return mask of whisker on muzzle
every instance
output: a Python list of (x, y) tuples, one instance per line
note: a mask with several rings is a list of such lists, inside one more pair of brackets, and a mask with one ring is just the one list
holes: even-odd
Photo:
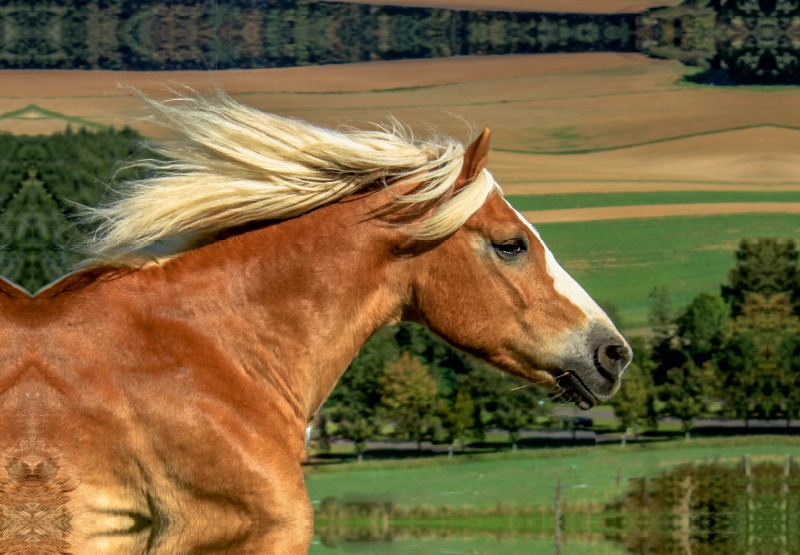
[[(528, 383), (511, 389), (510, 391), (516, 391), (535, 385), (542, 385), (549, 382), (549, 380), (544, 380), (546, 381), (532, 382)], [(553, 377), (552, 379), (557, 380), (569, 374), (569, 372), (566, 372), (558, 376)]]

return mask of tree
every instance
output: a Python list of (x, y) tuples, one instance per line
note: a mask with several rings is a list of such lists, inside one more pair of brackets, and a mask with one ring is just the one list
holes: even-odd
[(730, 303), (734, 317), (731, 337), (719, 360), (719, 371), (726, 414), (747, 420), (753, 418), (773, 419), (783, 417), (789, 420), (796, 411), (795, 386), (797, 374), (794, 368), (795, 337), (800, 327), (800, 273), (798, 269), (798, 254), (794, 241), (762, 238), (755, 240), (743, 240), (735, 255), (736, 263), (729, 273), (729, 285), (722, 285), (722, 295)]
[(713, 382), (713, 371), (709, 366), (699, 367), (692, 360), (687, 360), (683, 365), (669, 369), (666, 373), (665, 383), (660, 388), (659, 395), (664, 403), (663, 413), (681, 420), (683, 430), (688, 440), (694, 419), (704, 413), (707, 407), (707, 398)]
[(514, 380), (508, 380), (506, 389), (495, 401), (493, 410), (491, 414), (491, 424), (497, 428), (508, 431), (509, 435), (509, 440), (512, 445), (512, 449), (516, 451), (522, 431), (536, 423), (537, 417), (543, 414), (542, 395), (533, 387), (529, 387), (530, 384), (521, 383)]
[(638, 434), (639, 427), (653, 428), (657, 425), (655, 405), (655, 389), (650, 371), (652, 363), (648, 355), (645, 341), (640, 337), (634, 337), (630, 340), (634, 353), (638, 353), (636, 359), (628, 366), (623, 375), (623, 383), (619, 392), (611, 399), (611, 403), (624, 431), (633, 428), (634, 434)]
[(800, 334), (795, 328), (795, 333), (788, 333), (783, 336), (778, 348), (779, 358), (781, 365), (780, 379), (779, 383), (780, 393), (786, 407), (785, 417), (787, 428), (791, 419), (800, 417), (800, 389), (797, 385), (800, 381)]
[(684, 363), (686, 359), (685, 354), (678, 349), (678, 342), (676, 337), (671, 304), (668, 290), (666, 286), (658, 286), (652, 288), (648, 295), (648, 321), (653, 330), (652, 345), (649, 350), (652, 363), (651, 373), (655, 387), (660, 387), (666, 380), (666, 370), (678, 366)]
[(468, 392), (474, 404), (471, 426), (474, 436), (481, 441), (485, 436), (486, 427), (489, 421), (489, 415), (496, 409), (496, 399), (508, 389), (504, 387), (503, 377), (497, 370), (477, 361), (470, 361), (471, 365), (470, 371), (458, 377), (459, 391), (463, 389)]
[(421, 442), (426, 438), (432, 437), (435, 428), (434, 413), (437, 395), (437, 383), (430, 375), (426, 366), (408, 352), (404, 352), (397, 361), (388, 363), (384, 374), (380, 379), (384, 415), (395, 424), (395, 434), (417, 442), (421, 451)]
[(495, 427), (509, 431), (512, 446), (518, 441), (520, 431), (533, 424), (537, 417), (545, 417), (551, 408), (550, 404), (545, 403), (547, 392), (527, 381), (504, 374), (478, 361), (470, 361), (471, 371), (459, 377), (459, 388), (466, 388), (474, 402), (473, 429), (476, 436), (482, 437), (486, 427)]
[(718, 396), (723, 402), (723, 413), (726, 417), (744, 419), (747, 423), (753, 415), (751, 403), (757, 385), (756, 378), (756, 368), (759, 355), (759, 348), (750, 330), (745, 329), (735, 331), (727, 343), (723, 352), (718, 361)]
[(376, 331), (362, 347), (336, 385), (325, 404), (326, 411), (337, 410), (340, 406), (355, 411), (364, 416), (373, 415), (381, 403), (381, 382), (387, 363), (395, 361), (400, 357), (401, 350), (397, 343), (396, 338), (397, 329), (393, 327), (385, 327)]
[(379, 410), (381, 406), (381, 381), (384, 369), (388, 361), (396, 360), (401, 354), (395, 338), (396, 328), (385, 327), (376, 331), (359, 352), (337, 384), (324, 406), (322, 414), (326, 415), (337, 424), (336, 436), (354, 442), (355, 450), (359, 461), (363, 460), (368, 440), (373, 438), (379, 433)]
[(794, 345), (800, 326), (800, 321), (793, 314), (793, 306), (784, 294), (774, 294), (768, 299), (758, 294), (752, 293), (747, 295), (741, 307), (742, 313), (731, 323), (732, 335), (722, 352), (718, 364), (720, 380), (722, 384), (721, 395), (725, 402), (725, 407), (727, 415), (748, 420), (754, 418), (768, 419), (787, 418), (794, 411), (792, 399), (795, 395), (797, 373), (793, 369)]
[(701, 366), (712, 360), (719, 351), (726, 339), (727, 326), (730, 314), (728, 307), (723, 299), (719, 296), (706, 293), (701, 293), (694, 298), (677, 319), (677, 335), (680, 339), (681, 348), (693, 361), (696, 365)]
[(356, 410), (341, 406), (333, 413), (332, 418), (337, 424), (337, 435), (345, 439), (353, 440), (357, 458), (359, 463), (363, 461), (363, 455), (366, 450), (367, 445), (367, 441), (377, 435), (379, 428), (375, 414), (364, 414), (360, 413)]
[(437, 408), (437, 412), (439, 416), (442, 426), (447, 433), (448, 440), (453, 446), (457, 440), (461, 443), (462, 450), (464, 449), (466, 437), (474, 427), (474, 421), (475, 403), (470, 395), (468, 390), (466, 388), (458, 390), (455, 400), (451, 401), (444, 399), (440, 399)]
[(793, 240), (780, 240), (773, 238), (762, 238), (754, 240), (742, 240), (738, 250), (735, 254), (736, 262), (729, 272), (729, 285), (722, 285), (722, 296), (731, 305), (734, 317), (743, 314), (743, 306), (748, 295), (757, 293), (766, 299), (777, 293), (785, 293), (796, 308), (800, 303), (800, 275), (798, 271), (798, 253)]
[(667, 286), (654, 286), (648, 294), (648, 320), (650, 324), (657, 332), (668, 333), (669, 329), (672, 324), (672, 309)]
[(407, 351), (422, 361), (426, 365), (431, 376), (437, 381), (439, 389), (439, 395), (443, 397), (454, 398), (458, 389), (458, 380), (460, 376), (469, 372), (473, 366), (473, 362), (467, 355), (454, 349), (442, 338), (434, 334), (424, 326), (408, 322), (398, 324), (395, 328), (395, 340), (400, 351)]
[[(145, 153), (136, 152), (141, 136), (130, 129), (89, 132), (84, 130), (74, 133), (68, 128), (67, 132), (44, 136), (17, 136), (0, 133), (0, 245), (0, 264), (4, 276), (33, 292), (68, 272), (80, 259), (79, 253), (63, 248), (82, 239), (80, 228), (68, 220), (76, 211), (75, 203), (95, 206), (107, 188), (103, 180), (111, 178), (114, 167), (122, 160), (140, 157)], [(130, 169), (121, 171), (120, 178), (135, 178), (142, 175), (142, 170)]]
[(715, 378), (715, 358), (726, 339), (728, 308), (719, 296), (702, 293), (693, 299), (676, 319), (677, 325), (671, 329), (662, 323), (651, 356), (654, 367), (653, 374), (654, 382), (658, 387), (658, 396), (665, 403), (661, 413), (680, 419), (688, 439), (695, 418), (705, 412), (708, 398), (712, 392)]
[(315, 427), (319, 430), (318, 437), (317, 447), (320, 452), (326, 454), (330, 453), (331, 449), (330, 435), (330, 431), (328, 428), (328, 417), (325, 411), (318, 413), (315, 419)]

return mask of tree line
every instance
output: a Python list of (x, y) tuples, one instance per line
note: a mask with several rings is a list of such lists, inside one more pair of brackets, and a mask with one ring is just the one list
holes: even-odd
[(800, 274), (798, 270), (798, 253), (794, 240), (762, 239), (742, 240), (735, 254), (735, 263), (719, 293), (702, 293), (680, 310), (671, 309), (667, 287), (655, 287), (650, 294), (650, 320), (654, 334), (648, 341), (637, 337), (637, 357), (629, 369), (621, 391), (612, 402), (625, 427), (655, 428), (657, 416), (670, 416), (680, 420), (687, 437), (697, 417), (712, 416), (742, 419), (747, 425), (754, 419), (789, 421), (800, 416)]
[(562, 426), (563, 422), (552, 415), (550, 404), (546, 402), (547, 392), (522, 380), (510, 377), (454, 349), (420, 325), (403, 323), (399, 325), (378, 330), (363, 347), (336, 386), (316, 420), (321, 450), (327, 452), (332, 436), (353, 441), (359, 458), (366, 448), (367, 440), (390, 437), (420, 443), (426, 440), (445, 439), (453, 447), (460, 445), (463, 449), (468, 439), (482, 439), (487, 429), (501, 429), (507, 431), (514, 449), (523, 430), (544, 426)]
[(442, 9), (366, 5), (305, 0), (233, 0), (201, 3), (193, 0), (0, 0), (0, 14), (6, 25), (0, 25), (0, 68), (25, 68), (161, 70), (259, 68), (460, 55), (592, 51), (633, 51), (635, 43), (633, 14), (550, 14), (523, 12), (465, 11)]
[[(638, 15), (636, 21), (636, 49), (652, 57), (672, 59), (706, 70), (687, 77), (692, 81), (718, 85), (755, 84), (773, 85), (782, 84), (798, 84), (800, 80), (800, 49), (794, 38), (800, 13), (800, 4), (793, 0), (756, 1), (752, 0), (684, 0), (680, 5), (651, 8)], [(761, 30), (769, 28), (768, 35)]]
[[(45, 136), (17, 136), (0, 132), (0, 247), (0, 264), (2, 275), (32, 292), (67, 273), (82, 259), (76, 248), (85, 230), (75, 224), (76, 203), (95, 206), (107, 191), (120, 160), (133, 160), (147, 155), (139, 147), (142, 136), (130, 129), (91, 132), (84, 129), (74, 133), (69, 127), (66, 132)], [(129, 170), (116, 177), (138, 177), (137, 170)]]

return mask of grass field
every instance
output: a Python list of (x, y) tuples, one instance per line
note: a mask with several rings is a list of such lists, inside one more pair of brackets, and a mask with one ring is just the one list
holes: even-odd
[[(354, 553), (360, 555), (430, 555), (437, 554), (493, 555), (526, 554), (547, 555), (555, 553), (554, 541), (549, 538), (498, 538), (491, 536), (481, 537), (417, 538), (413, 537), (394, 538), (390, 541), (355, 542), (336, 545), (330, 547), (322, 545), (319, 539), (315, 540), (310, 549), (310, 555), (333, 555)], [(563, 544), (560, 551), (561, 555), (629, 555), (628, 551), (609, 542), (594, 540), (583, 541), (570, 539)]]
[(800, 217), (789, 214), (749, 214), (728, 216), (657, 218), (652, 219), (543, 224), (536, 227), (559, 261), (584, 287), (595, 299), (617, 305), (625, 327), (639, 327), (646, 323), (646, 296), (653, 287), (664, 285), (671, 291), (674, 304), (679, 307), (700, 292), (718, 292), (720, 284), (727, 280), (727, 272), (734, 262), (732, 254), (741, 238), (769, 236), (800, 239)]
[[(517, 454), (481, 455), (461, 460), (435, 459), (348, 464), (330, 468), (310, 470), (305, 477), (312, 501), (316, 504), (326, 497), (371, 499), (389, 501), (402, 505), (494, 507), (498, 502), (518, 506), (550, 506), (553, 502), (554, 490), (558, 477), (562, 478), (564, 502), (575, 504), (593, 504), (610, 502), (625, 491), (627, 477), (655, 476), (677, 464), (717, 460), (733, 463), (738, 462), (744, 453), (750, 455), (755, 462), (766, 459), (782, 461), (785, 455), (800, 456), (800, 442), (796, 438), (762, 437), (681, 440), (654, 444), (630, 445), (624, 448), (618, 445), (522, 451)], [(621, 487), (616, 487), (617, 468), (621, 469), (623, 479)]]
[[(329, 547), (322, 545), (319, 539), (315, 539), (309, 551), (310, 555), (333, 555), (354, 553), (360, 555), (421, 555), (446, 554), (493, 555), (526, 554), (547, 555), (555, 553), (554, 541), (549, 538), (497, 538), (492, 536), (480, 537), (417, 538), (413, 537), (394, 538), (390, 541), (373, 542), (350, 542)], [(628, 551), (609, 542), (594, 540), (583, 541), (570, 539), (563, 544), (560, 551), (561, 555), (628, 555)]]

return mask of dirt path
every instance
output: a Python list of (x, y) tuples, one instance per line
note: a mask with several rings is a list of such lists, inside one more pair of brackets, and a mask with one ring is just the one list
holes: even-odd
[(534, 211), (522, 211), (523, 216), (534, 224), (629, 219), (644, 219), (675, 216), (700, 216), (757, 213), (781, 213), (800, 214), (800, 203), (761, 202), (763, 203), (727, 203), (656, 205), (625, 206)]
[(678, 4), (680, 0), (531, 0), (351, 0), (364, 4), (424, 7), (471, 10), (553, 12), (561, 13), (638, 13), (652, 7)]
[(714, 191), (720, 192), (739, 191), (754, 191), (769, 192), (800, 191), (800, 183), (775, 185), (769, 184), (730, 183), (724, 184), (709, 182), (674, 183), (659, 181), (627, 182), (568, 182), (536, 184), (502, 184), (505, 195), (539, 195), (562, 194), (599, 193), (645, 193), (649, 192)]

